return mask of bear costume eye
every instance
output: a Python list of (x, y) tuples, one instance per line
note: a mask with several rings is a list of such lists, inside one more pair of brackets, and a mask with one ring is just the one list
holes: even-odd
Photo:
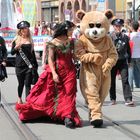
[(90, 23), (89, 26), (90, 28), (94, 28), (94, 24), (92, 23)]
[(97, 26), (95, 27), (100, 28), (101, 26), (101, 24), (99, 23), (95, 25)]
[(95, 24), (91, 23), (89, 25), (90, 28), (94, 28), (95, 27), (100, 28), (101, 26), (101, 24), (99, 23)]

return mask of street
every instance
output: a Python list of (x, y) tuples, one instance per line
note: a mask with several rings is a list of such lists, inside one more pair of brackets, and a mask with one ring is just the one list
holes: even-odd
[[(86, 107), (83, 105), (85, 105), (84, 100), (80, 92), (79, 86), (78, 84), (77, 103), (77, 109), (83, 121), (83, 125), (81, 128), (71, 129), (65, 127), (64, 125), (60, 124), (56, 124), (45, 120), (43, 121), (39, 120), (27, 123), (22, 123), (18, 120), (15, 119), (17, 125), (31, 131), (36, 138), (36, 139), (43, 140), (78, 140), (92, 140), (96, 139), (101, 140), (139, 140), (140, 138), (140, 103), (140, 89), (134, 89), (134, 101), (136, 105), (136, 107), (127, 107), (124, 105), (124, 101), (122, 93), (121, 82), (120, 80), (117, 80), (117, 104), (112, 106), (110, 105), (110, 101), (108, 96), (103, 106), (104, 123), (103, 128), (93, 128), (90, 124), (88, 120), (88, 111)], [(8, 77), (5, 82), (1, 82), (1, 91), (2, 95), (4, 98), (7, 103), (8, 107), (12, 110), (11, 113), (13, 117), (17, 118), (17, 113), (14, 108), (15, 107), (15, 103), (17, 100), (17, 80), (15, 74), (15, 68), (13, 67), (7, 67)], [(5, 129), (8, 133), (8, 131), (12, 130), (12, 123), (10, 127), (7, 127), (7, 125), (10, 125), (8, 119), (5, 118), (3, 112), (2, 114), (0, 110), (1, 117), (0, 115), (0, 140), (7, 140), (11, 139), (18, 140), (22, 140), (26, 139), (18, 136), (17, 130), (16, 132), (13, 126), (13, 128), (12, 135), (7, 135), (4, 137), (1, 136), (5, 135)], [(40, 66), (39, 71), (40, 74), (42, 71)], [(23, 99), (25, 99), (25, 94), (23, 94)], [(5, 105), (2, 107), (6, 109)], [(3, 121), (5, 119), (4, 118), (7, 120)]]

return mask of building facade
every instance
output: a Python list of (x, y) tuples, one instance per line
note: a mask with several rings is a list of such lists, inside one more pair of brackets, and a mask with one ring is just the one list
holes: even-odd
[(58, 20), (58, 15), (59, 17), (58, 10), (59, 4), (59, 0), (41, 0), (41, 9), (42, 17), (42, 21), (52, 22)]
[(88, 4), (88, 0), (59, 0), (59, 16), (60, 20), (59, 18), (60, 21), (67, 20), (75, 21), (76, 20), (75, 15), (76, 11), (80, 9), (83, 9), (84, 11), (88, 11), (89, 7)]
[(138, 20), (140, 16), (140, 1), (138, 0), (127, 0), (126, 11), (126, 17), (129, 19), (133, 19)]
[[(54, 21), (58, 20), (56, 21), (70, 20), (74, 22), (77, 22), (75, 17), (77, 10), (81, 9), (87, 12), (93, 10), (104, 11), (109, 8), (110, 10), (111, 8), (114, 12), (114, 15), (121, 18), (126, 19), (130, 18), (131, 19), (133, 18), (138, 19), (138, 18), (140, 15), (140, 0), (45, 0), (41, 0), (41, 20), (44, 21), (50, 22)], [(133, 5), (134, 1), (135, 1), (135, 6)], [(135, 11), (134, 8), (134, 6), (135, 7)]]

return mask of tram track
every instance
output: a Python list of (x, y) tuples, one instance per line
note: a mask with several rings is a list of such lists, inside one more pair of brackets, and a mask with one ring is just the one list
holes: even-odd
[[(17, 131), (19, 135), (22, 138), (19, 140), (39, 140), (39, 139), (30, 129), (27, 125), (20, 122), (16, 113), (9, 105), (6, 101), (4, 97), (2, 95), (2, 105), (1, 107), (6, 116), (9, 117), (9, 120), (14, 127)], [(110, 122), (113, 125), (111, 126), (125, 135), (129, 137), (133, 140), (138, 140), (140, 139), (140, 135), (134, 132), (128, 128), (122, 125), (120, 122), (116, 121), (104, 114), (103, 115), (103, 119), (106, 121)], [(77, 104), (82, 107), (80, 108), (82, 109), (87, 113), (88, 113), (88, 109), (89, 108), (85, 107), (84, 103), (83, 103), (78, 100), (77, 103)], [(140, 101), (140, 96), (136, 96), (138, 95), (134, 93), (133, 96), (135, 100)], [(122, 90), (118, 89), (117, 90), (117, 94), (123, 95), (122, 94)]]
[[(111, 120), (113, 119), (107, 116), (108, 115), (103, 114), (103, 118), (106, 122), (107, 121), (111, 123), (113, 128), (117, 129), (119, 131), (133, 140), (139, 140), (140, 139), (140, 135), (136, 133), (130, 129), (122, 125), (120, 125), (122, 124), (117, 121)], [(80, 108), (82, 109), (88, 113), (89, 112), (87, 106), (86, 106), (81, 102), (78, 100), (77, 99), (77, 104), (82, 107)]]
[(4, 114), (12, 125), (13, 127), (16, 131), (20, 137), (20, 140), (39, 140), (39, 138), (30, 130), (28, 126), (20, 121), (19, 121), (18, 117), (16, 113), (8, 104), (2, 95), (1, 96), (1, 109)]

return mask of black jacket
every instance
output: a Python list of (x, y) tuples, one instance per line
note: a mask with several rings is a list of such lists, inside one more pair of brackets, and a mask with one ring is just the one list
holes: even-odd
[[(22, 44), (21, 48), (24, 53), (31, 63), (35, 68), (38, 68), (38, 64), (36, 59), (34, 50), (32, 50), (32, 45), (30, 44)], [(14, 55), (16, 54), (15, 65), (17, 67), (29, 67), (27, 65), (21, 56), (18, 50), (15, 49), (16, 44), (14, 40), (14, 42), (12, 44), (11, 54)]]
[(110, 34), (115, 46), (118, 53), (118, 60), (122, 60), (127, 59), (128, 63), (132, 62), (131, 61), (131, 54), (129, 42), (129, 37), (122, 32), (118, 33), (113, 32)]
[(7, 51), (5, 43), (5, 41), (0, 35), (0, 63), (7, 60)]

